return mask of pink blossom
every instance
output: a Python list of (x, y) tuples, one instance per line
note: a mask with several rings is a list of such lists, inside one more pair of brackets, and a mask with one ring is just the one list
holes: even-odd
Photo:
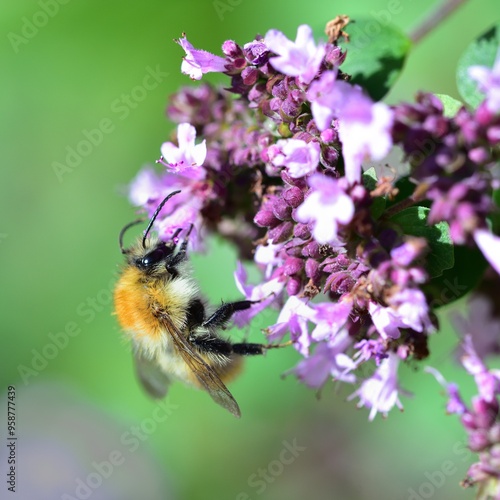
[(258, 303), (254, 304), (250, 309), (237, 312), (234, 316), (234, 322), (236, 326), (241, 327), (249, 323), (253, 317), (266, 308), (282, 294), (285, 283), (275, 278), (257, 285), (253, 285), (247, 284), (247, 273), (242, 263), (238, 261), (236, 270), (234, 273), (235, 280), (237, 287), (247, 300), (258, 301)]
[(144, 206), (150, 201), (159, 199), (161, 197), (163, 190), (158, 174), (151, 168), (145, 168), (138, 173), (130, 185), (129, 198), (133, 205), (138, 206)]
[(317, 46), (314, 41), (311, 28), (305, 24), (298, 27), (296, 41), (294, 42), (290, 41), (283, 33), (277, 30), (269, 30), (264, 38), (264, 42), (270, 51), (278, 55), (270, 58), (271, 65), (278, 71), (288, 76), (292, 76), (299, 77), (300, 81), (307, 84), (311, 82), (318, 72), (321, 63), (325, 54), (325, 45), (321, 43)]
[(485, 66), (472, 66), (468, 68), (469, 76), (478, 83), (479, 88), (486, 96), (486, 107), (493, 113), (500, 113), (500, 50), (497, 55), (496, 59), (492, 68)]
[(314, 388), (319, 388), (326, 382), (329, 376), (337, 380), (345, 382), (352, 383), (356, 380), (355, 375), (349, 372), (355, 369), (356, 365), (350, 357), (344, 353), (352, 344), (352, 340), (346, 330), (341, 330), (328, 342), (322, 342), (317, 345), (313, 354), (309, 357), (301, 361), (291, 372), (296, 374), (298, 378), (308, 386)]
[(202, 206), (202, 202), (199, 197), (194, 196), (190, 189), (186, 189), (170, 201), (175, 199), (175, 203), (171, 203), (169, 207), (165, 207), (166, 209), (161, 219), (157, 221), (156, 225), (159, 237), (165, 241), (169, 241), (178, 229), (188, 230), (192, 227), (189, 239), (189, 247), (193, 250), (201, 250), (203, 238), (199, 235), (203, 220), (200, 211)]
[(325, 71), (319, 79), (312, 82), (307, 93), (307, 97), (311, 103), (311, 111), (317, 127), (320, 131), (324, 131), (330, 126), (333, 119), (336, 115), (339, 98), (339, 93), (333, 91), (337, 77), (337, 71)]
[(310, 342), (310, 338), (308, 328), (308, 323), (314, 316), (314, 311), (311, 307), (307, 305), (305, 301), (293, 295), (288, 298), (280, 313), (276, 323), (268, 328), (268, 336), (270, 340), (280, 340), (289, 331), (295, 347), (303, 356), (308, 356)]
[(450, 316), (451, 321), (458, 333), (465, 337), (465, 335), (470, 335), (474, 349), (479, 357), (483, 358), (488, 355), (498, 355), (500, 352), (500, 318), (495, 313), (495, 304), (490, 296), (479, 293), (472, 293), (469, 297), (466, 308), (467, 316), (462, 315), (459, 311), (453, 311)]
[(170, 142), (163, 143), (161, 147), (162, 158), (159, 162), (169, 167), (172, 172), (194, 180), (200, 180), (205, 178), (207, 172), (201, 167), (207, 155), (206, 141), (204, 140), (199, 144), (195, 145), (196, 129), (188, 123), (180, 123), (177, 128), (178, 146)]
[(349, 399), (359, 396), (358, 408), (364, 406), (370, 408), (369, 419), (371, 422), (379, 411), (385, 417), (388, 413), (395, 405), (402, 411), (403, 406), (399, 398), (399, 393), (409, 394), (400, 388), (397, 379), (397, 372), (399, 364), (399, 359), (397, 355), (389, 353), (388, 357), (382, 361), (373, 376), (363, 382), (360, 388), (351, 395)]
[(282, 243), (274, 245), (270, 239), (267, 245), (257, 245), (254, 256), (254, 262), (264, 269), (264, 275), (267, 280), (270, 277), (275, 267), (279, 266), (283, 263), (283, 259), (278, 256), (278, 252), (282, 249), (283, 245)]
[(496, 401), (496, 397), (500, 394), (500, 370), (489, 370), (484, 362), (477, 353), (473, 345), (472, 336), (469, 334), (464, 337), (461, 345), (463, 353), (461, 357), (462, 364), (469, 374), (473, 375), (481, 398), (488, 402)]
[(396, 310), (399, 317), (406, 326), (417, 332), (432, 332), (434, 329), (429, 317), (429, 308), (425, 296), (420, 289), (406, 288), (391, 296), (388, 303)]
[(500, 274), (500, 237), (494, 235), (489, 231), (485, 229), (477, 229), (474, 233), (474, 238), (476, 243), (482, 252), (485, 257), (496, 271), (496, 272)]
[(345, 166), (345, 174), (349, 182), (359, 182), (361, 178), (361, 163), (367, 159), (380, 160), (386, 156), (392, 147), (391, 131), (393, 122), (393, 113), (389, 107), (382, 103), (373, 103), (370, 98), (365, 95), (360, 87), (354, 86), (340, 80), (335, 87), (342, 96), (339, 111), (339, 136), (342, 143), (342, 150)]
[(129, 198), (134, 205), (147, 207), (149, 216), (153, 213), (160, 201), (170, 192), (180, 190), (180, 194), (170, 200), (167, 206), (163, 208), (162, 215), (169, 213), (174, 207), (187, 203), (192, 196), (188, 194), (192, 188), (189, 179), (175, 175), (169, 175), (168, 172), (162, 175), (157, 174), (152, 168), (146, 167), (138, 173), (131, 183), (129, 190)]
[(452, 383), (448, 383), (443, 376), (438, 370), (433, 367), (426, 366), (424, 369), (425, 372), (432, 374), (441, 385), (447, 390), (449, 398), (447, 405), (447, 413), (451, 414), (455, 414), (462, 415), (469, 411), (468, 410), (460, 395), (457, 385)]
[(183, 37), (176, 41), (184, 50), (186, 54), (181, 65), (181, 72), (184, 74), (189, 75), (192, 80), (200, 80), (203, 74), (210, 72), (224, 72), (226, 61), (224, 58), (215, 55), (203, 50), (195, 49), (189, 41), (184, 37)]
[(341, 142), (345, 166), (345, 174), (349, 182), (359, 182), (361, 178), (361, 163), (367, 159), (380, 160), (386, 156), (392, 146), (391, 132), (393, 121), (393, 112), (388, 106), (382, 103), (374, 103), (363, 91), (359, 86), (354, 86), (344, 81), (337, 81), (335, 71), (327, 72), (317, 81), (312, 83), (307, 95), (312, 103), (311, 110), (317, 126), (322, 131), (329, 127), (333, 118), (338, 118), (338, 129)]
[(397, 313), (392, 308), (383, 306), (373, 302), (369, 302), (369, 311), (373, 324), (380, 335), (385, 339), (391, 338), (396, 339), (400, 337), (400, 332), (399, 328), (404, 326), (403, 322), (398, 317)]
[(314, 174), (308, 180), (311, 191), (304, 201), (297, 209), (295, 215), (296, 220), (300, 222), (313, 224), (313, 235), (317, 242), (321, 244), (331, 243), (337, 241), (338, 224), (348, 224), (351, 220), (354, 214), (354, 205), (352, 199), (346, 194), (338, 180), (326, 177), (324, 175)]
[(315, 313), (313, 321), (316, 325), (315, 329), (311, 332), (311, 337), (316, 341), (328, 340), (333, 338), (345, 324), (348, 318), (353, 306), (352, 300), (345, 299), (335, 303), (320, 303), (315, 305)]
[(374, 325), (377, 330), (384, 339), (391, 338), (395, 339), (400, 337), (400, 333), (399, 328), (410, 328), (417, 332), (428, 332), (434, 329), (428, 315), (428, 305), (424, 295), (420, 290), (407, 288), (400, 291), (390, 297), (388, 307), (372, 302), (369, 305), (369, 311)]
[(310, 174), (316, 170), (320, 159), (320, 147), (318, 143), (314, 141), (308, 143), (299, 139), (281, 139), (276, 144), (277, 151), (272, 161), (274, 166), (282, 166), (286, 167), (288, 172), (292, 178), (299, 178)]

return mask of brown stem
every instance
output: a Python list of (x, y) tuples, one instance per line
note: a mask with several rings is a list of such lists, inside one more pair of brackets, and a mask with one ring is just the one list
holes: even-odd
[(409, 34), (410, 38), (414, 44), (419, 43), (423, 38), (457, 9), (468, 0), (447, 0), (433, 12), (418, 26)]
[(392, 206), (385, 211), (383, 215), (384, 219), (387, 219), (396, 214), (407, 208), (412, 206), (425, 198), (426, 193), (429, 187), (429, 185), (425, 183), (418, 185), (412, 195), (408, 198), (404, 199), (397, 203)]

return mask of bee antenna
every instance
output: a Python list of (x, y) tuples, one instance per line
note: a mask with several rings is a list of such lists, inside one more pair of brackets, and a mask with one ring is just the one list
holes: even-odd
[(159, 205), (155, 211), (151, 219), (150, 220), (145, 232), (142, 240), (142, 244), (143, 248), (145, 248), (145, 244), (149, 231), (150, 231), (153, 224), (159, 213), (168, 200), (174, 196), (182, 191), (178, 190), (171, 193), (163, 199), (163, 200)]
[(119, 243), (122, 254), (124, 254), (128, 253), (128, 250), (123, 248), (123, 238), (126, 231), (131, 227), (140, 223), (144, 222), (144, 218), (141, 218), (131, 222), (124, 226), (119, 235)]

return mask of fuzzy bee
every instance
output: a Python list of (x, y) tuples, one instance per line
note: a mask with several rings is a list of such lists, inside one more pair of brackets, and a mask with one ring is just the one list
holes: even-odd
[(144, 220), (140, 219), (126, 225), (119, 234), (119, 244), (126, 261), (114, 293), (115, 310), (119, 323), (132, 343), (137, 375), (144, 389), (155, 398), (165, 397), (171, 380), (179, 380), (207, 391), (214, 401), (237, 417), (241, 416), (239, 406), (225, 385), (240, 372), (244, 356), (264, 354), (267, 349), (282, 346), (251, 343), (233, 343), (219, 335), (219, 331), (225, 328), (235, 312), (249, 309), (255, 302), (247, 300), (223, 303), (211, 313), (207, 313), (207, 306), (193, 277), (187, 254), (188, 239), (192, 228), (180, 239), (181, 229), (177, 230), (169, 243), (149, 235), (156, 218), (167, 201), (181, 191), (171, 193), (161, 202), (150, 220), (143, 237), (127, 250), (123, 246), (123, 238), (126, 230)]

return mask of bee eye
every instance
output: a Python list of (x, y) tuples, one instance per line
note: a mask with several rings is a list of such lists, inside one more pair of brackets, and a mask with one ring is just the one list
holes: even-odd
[(156, 248), (141, 258), (136, 261), (137, 266), (142, 269), (147, 269), (158, 263), (165, 259), (172, 251), (172, 249), (166, 246), (161, 246)]

